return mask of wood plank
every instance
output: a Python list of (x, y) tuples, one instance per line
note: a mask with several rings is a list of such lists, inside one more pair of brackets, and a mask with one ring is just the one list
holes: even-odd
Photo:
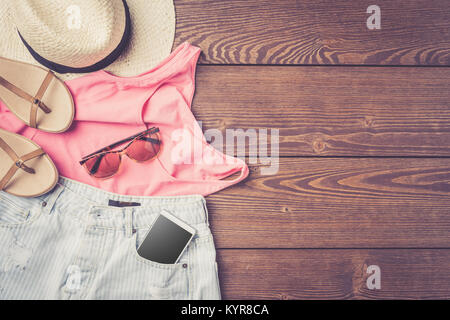
[(353, 64), (376, 65), (450, 65), (450, 13), (448, 0), (379, 0), (375, 3), (381, 8), (381, 30), (367, 30), (366, 21), (370, 14), (366, 13), (367, 8), (374, 3), (366, 0), (337, 0), (332, 2), (324, 0), (279, 0), (275, 1), (263, 0), (176, 0), (177, 27), (175, 46), (186, 40), (206, 50), (200, 62), (211, 64)]
[[(197, 89), (192, 108), (198, 119), (202, 120), (204, 129), (218, 129), (223, 132), (227, 129), (280, 129), (280, 155), (285, 156), (442, 156), (450, 156), (450, 68), (412, 68), (336, 67), (218, 66), (198, 66)], [(251, 142), (248, 146), (257, 146)]]
[(244, 182), (208, 197), (207, 201), (212, 228), (218, 248), (420, 248), (450, 248), (450, 159), (414, 159), (390, 158), (386, 159), (308, 158), (282, 158), (279, 164), (279, 172), (275, 175), (265, 176), (260, 173), (261, 165), (252, 166), (250, 178)]
[[(446, 249), (436, 250), (397, 249), (393, 250), (218, 250), (218, 259), (223, 298), (228, 299), (450, 299), (450, 293), (450, 250)], [(381, 290), (368, 290), (366, 283), (368, 275), (367, 270), (368, 265), (378, 265), (381, 270)]]

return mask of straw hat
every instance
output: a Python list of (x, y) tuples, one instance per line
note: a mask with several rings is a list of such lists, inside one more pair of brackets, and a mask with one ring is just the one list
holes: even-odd
[(103, 69), (120, 76), (133, 76), (144, 72), (155, 66), (169, 54), (172, 48), (175, 31), (175, 12), (172, 0), (12, 0), (0, 0), (0, 19), (2, 23), (0, 31), (0, 56), (34, 64), (39, 64), (56, 71), (60, 78), (67, 80), (81, 76), (85, 73)]

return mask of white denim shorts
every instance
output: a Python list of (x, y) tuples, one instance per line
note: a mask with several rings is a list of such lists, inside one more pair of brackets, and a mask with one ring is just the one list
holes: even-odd
[[(214, 243), (209, 226), (205, 199), (200, 195), (172, 197), (136, 197), (113, 194), (61, 177), (59, 183), (52, 192), (37, 198), (21, 198), (0, 192), (0, 299), (220, 299), (220, 292)], [(195, 229), (197, 233), (185, 251), (177, 264), (161, 264), (147, 260), (138, 255), (137, 249), (155, 219), (162, 210), (166, 210)], [(139, 203), (141, 206), (125, 207), (109, 206), (110, 200)]]

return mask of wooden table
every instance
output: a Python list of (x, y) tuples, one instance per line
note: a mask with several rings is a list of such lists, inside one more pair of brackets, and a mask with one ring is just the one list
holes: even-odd
[[(197, 71), (197, 86), (193, 110), (205, 129), (279, 129), (279, 172), (275, 175), (261, 175), (262, 164), (252, 164), (250, 177), (245, 182), (207, 197), (209, 214), (217, 248), (223, 299), (321, 299), (450, 298), (450, 4), (448, 0), (380, 0), (374, 1), (348, 0), (175, 0), (177, 19), (176, 46), (186, 40), (204, 50)], [(381, 30), (369, 30), (366, 25), (368, 5), (377, 4), (381, 10)], [(370, 265), (379, 265), (381, 272), (381, 289), (368, 289), (366, 282)]]

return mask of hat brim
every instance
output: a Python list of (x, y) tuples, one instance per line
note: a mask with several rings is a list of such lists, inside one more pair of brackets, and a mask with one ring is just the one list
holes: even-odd
[[(103, 69), (117, 76), (126, 77), (130, 77), (139, 75), (153, 68), (169, 55), (172, 49), (175, 35), (175, 27), (176, 23), (175, 10), (173, 0), (154, 0), (150, 1), (134, 0), (126, 0), (129, 9), (131, 20), (130, 37), (128, 45), (115, 61)], [(0, 32), (0, 56), (10, 59), (38, 65), (40, 65), (30, 53), (25, 46), (19, 36), (12, 17), (10, 7), (13, 6), (16, 0), (0, 0), (0, 21), (2, 21), (2, 32)], [(65, 81), (77, 78), (82, 76), (86, 73), (71, 72), (73, 73), (61, 73), (55, 72), (58, 77)]]

